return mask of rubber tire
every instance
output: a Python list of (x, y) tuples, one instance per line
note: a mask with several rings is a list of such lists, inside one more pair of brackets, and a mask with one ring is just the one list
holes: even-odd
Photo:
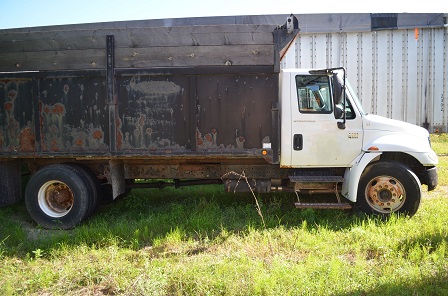
[[(392, 161), (379, 161), (371, 164), (367, 167), (361, 177), (358, 187), (358, 191), (356, 205), (358, 209), (367, 214), (372, 214), (385, 217), (389, 217), (391, 212), (399, 213), (410, 216), (415, 214), (419, 207), (421, 199), (421, 185), (419, 180), (415, 174), (406, 166), (398, 162)], [(379, 211), (371, 206), (367, 200), (366, 188), (373, 179), (380, 176), (390, 176), (404, 188), (404, 202), (398, 210), (386, 213)]]
[(89, 183), (93, 192), (89, 199), (89, 209), (87, 213), (85, 218), (91, 217), (96, 211), (99, 208), (101, 196), (101, 190), (99, 181), (93, 172), (87, 167), (81, 164), (75, 163), (66, 163), (65, 165), (71, 166), (74, 169), (78, 171), (78, 173), (84, 176), (85, 181)]
[[(80, 171), (72, 166), (65, 164), (56, 164), (44, 167), (35, 173), (30, 179), (25, 190), (25, 205), (31, 217), (40, 225), (45, 228), (52, 229), (70, 229), (81, 223), (87, 216), (92, 203), (91, 198), (95, 194), (90, 183)], [(54, 217), (45, 213), (39, 204), (39, 191), (47, 182), (55, 180), (63, 183), (72, 191), (74, 199), (72, 207), (66, 214), (60, 217)]]

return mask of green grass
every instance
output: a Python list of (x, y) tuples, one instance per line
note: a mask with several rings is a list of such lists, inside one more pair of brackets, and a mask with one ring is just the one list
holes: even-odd
[(431, 134), (430, 139), (431, 137), (431, 143), (434, 150), (440, 155), (448, 155), (448, 134), (444, 133), (445, 134)]
[[(207, 186), (192, 188), (153, 190), (133, 190), (128, 197), (103, 207), (88, 221), (71, 231), (51, 231), (37, 228), (27, 214), (23, 203), (0, 209), (0, 295), (262, 295), (448, 295), (448, 173), (448, 156), (439, 156), (439, 187), (433, 192), (425, 193), (419, 211), (411, 218), (393, 216), (386, 221), (342, 211), (296, 210), (292, 205), (294, 196), (277, 194), (258, 196), (266, 227), (261, 222), (252, 195), (234, 195), (222, 193), (222, 186)], [(433, 147), (440, 153), (447, 144), (447, 136), (432, 136)]]

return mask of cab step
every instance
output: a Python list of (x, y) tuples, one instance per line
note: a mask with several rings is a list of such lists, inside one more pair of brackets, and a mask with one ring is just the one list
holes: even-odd
[[(293, 175), (289, 176), (289, 180), (294, 184), (294, 191), (297, 197), (297, 201), (294, 206), (299, 209), (311, 208), (314, 209), (351, 209), (352, 207), (350, 203), (342, 203), (339, 195), (338, 188), (338, 183), (344, 182), (343, 176), (334, 175), (330, 174), (325, 174), (325, 172), (313, 173), (312, 172), (306, 175)], [(328, 202), (301, 202), (299, 195), (300, 192), (306, 192), (311, 190), (317, 193), (327, 193), (332, 192), (336, 195), (337, 201), (336, 203)]]
[(341, 210), (345, 209), (347, 210), (352, 208), (352, 205), (349, 203), (309, 203), (295, 202), (295, 207), (299, 209), (305, 209), (309, 208), (314, 209), (337, 209)]

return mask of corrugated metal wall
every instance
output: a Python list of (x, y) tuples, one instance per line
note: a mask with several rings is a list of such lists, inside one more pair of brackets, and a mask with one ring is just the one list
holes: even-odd
[(448, 27), (438, 28), (420, 28), (417, 35), (415, 29), (401, 29), (357, 32), (307, 33), (301, 33), (282, 62), (282, 68), (313, 68), (346, 67), (349, 81), (358, 94), (366, 111), (391, 118), (408, 122), (427, 127), (430, 132), (447, 132), (448, 86)]

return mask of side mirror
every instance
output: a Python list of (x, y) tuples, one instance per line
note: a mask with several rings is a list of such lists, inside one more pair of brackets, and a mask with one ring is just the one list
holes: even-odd
[(333, 83), (334, 87), (333, 90), (333, 94), (334, 98), (333, 99), (335, 104), (341, 104), (342, 102), (343, 96), (342, 98), (343, 86), (343, 81), (340, 80), (340, 77), (337, 72), (334, 72), (333, 75)]
[(338, 75), (337, 71), (333, 72), (333, 89), (335, 109), (335, 117), (338, 119), (342, 119), (342, 122), (337, 122), (337, 125), (339, 129), (345, 129), (346, 127), (346, 116), (342, 106), (339, 111), (336, 110), (340, 108), (336, 105), (341, 104), (346, 107), (345, 78), (346, 73), (344, 68), (334, 69), (336, 70), (342, 70), (342, 75)]
[(339, 105), (335, 105), (334, 113), (335, 119), (342, 119), (344, 114), (344, 111), (342, 106), (338, 104)]

